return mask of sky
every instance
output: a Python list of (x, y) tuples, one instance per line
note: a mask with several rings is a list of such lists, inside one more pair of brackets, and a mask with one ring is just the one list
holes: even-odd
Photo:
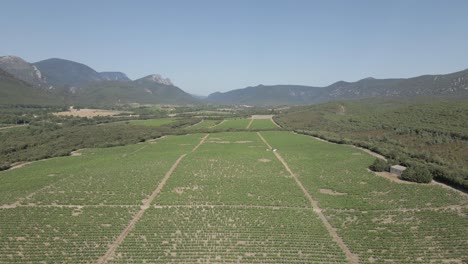
[(435, 1), (427, 0), (382, 1), (378, 0), (327, 0), (322, 1), (304, 0), (203, 0), (139, 1), (107, 0), (96, 1), (2, 0), (0, 22), (2, 26), (0, 46), (0, 55), (16, 55), (31, 63), (50, 58), (61, 58), (83, 63), (98, 71), (122, 71), (134, 80), (150, 74), (160, 74), (171, 79), (175, 85), (192, 94), (203, 95), (218, 91), (225, 91), (263, 84), (292, 84), (316, 86), (326, 86), (340, 80), (353, 81), (368, 77), (381, 78), (403, 78), (429, 74), (439, 74), (455, 72), (468, 68), (468, 0)]

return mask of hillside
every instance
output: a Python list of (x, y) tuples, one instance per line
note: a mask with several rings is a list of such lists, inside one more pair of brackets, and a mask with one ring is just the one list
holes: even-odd
[(322, 89), (308, 86), (290, 85), (280, 85), (268, 86), (261, 85), (253, 87), (249, 87), (242, 89), (238, 89), (223, 93), (218, 92), (209, 95), (205, 100), (209, 102), (221, 104), (234, 104), (239, 105), (243, 104), (248, 105), (289, 105), (308, 104), (314, 101), (314, 98), (320, 95)]
[(468, 98), (468, 70), (442, 75), (427, 75), (406, 79), (380, 79), (368, 78), (353, 82), (348, 82), (340, 81), (326, 87), (321, 88), (308, 86), (284, 85), (264, 86), (263, 85), (234, 90), (223, 93), (214, 93), (209, 95), (206, 101), (213, 103), (229, 104), (266, 105), (304, 105), (339, 100), (359, 99), (377, 97), (403, 98), (426, 97)]
[(14, 76), (18, 79), (37, 87), (47, 87), (47, 82), (45, 78), (42, 74), (37, 67), (27, 62), (21, 58), (16, 56), (5, 56), (0, 58), (0, 69), (4, 70)]
[(19, 80), (9, 73), (1, 69), (0, 70), (0, 104), (33, 104), (37, 105), (42, 104), (59, 104), (60, 101), (57, 96), (47, 91), (37, 87), (34, 87), (30, 84), (23, 81)]
[(468, 102), (452, 100), (413, 100), (379, 99), (367, 99), (352, 101), (338, 101), (304, 107), (296, 107), (291, 109), (275, 118), (281, 126), (328, 139), (340, 143), (350, 143), (365, 147), (393, 159), (395, 163), (408, 164), (422, 164), (431, 169), (435, 177), (450, 184), (468, 189), (468, 124)]
[(110, 81), (101, 81), (91, 83), (81, 89), (74, 95), (73, 100), (82, 104), (106, 105), (117, 104), (137, 103), (146, 104), (192, 104), (200, 102), (176, 86), (163, 84), (154, 81), (150, 81), (143, 78), (132, 82)]

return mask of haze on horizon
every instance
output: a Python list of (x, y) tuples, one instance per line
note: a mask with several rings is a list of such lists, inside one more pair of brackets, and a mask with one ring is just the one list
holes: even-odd
[(0, 22), (3, 26), (0, 56), (16, 55), (30, 62), (51, 58), (63, 58), (83, 63), (99, 71), (122, 71), (133, 80), (151, 74), (157, 73), (169, 78), (178, 86), (190, 93), (205, 95), (217, 91), (224, 91), (262, 84), (293, 84), (317, 86), (325, 86), (339, 80), (354, 81), (371, 76), (377, 78), (391, 78), (410, 77), (426, 74), (450, 73), (468, 68), (468, 15), (468, 1), (456, 0), (448, 2), (440, 1), (311, 1), (304, 0), (282, 1), (207, 1), (98, 1), (19, 1), (3, 1)]

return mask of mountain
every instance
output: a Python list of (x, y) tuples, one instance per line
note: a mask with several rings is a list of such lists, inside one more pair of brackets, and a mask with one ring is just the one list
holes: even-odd
[(427, 75), (406, 79), (382, 79), (366, 78), (353, 83), (348, 83), (342, 82), (336, 83), (324, 88), (325, 90), (317, 100), (321, 102), (345, 99), (358, 99), (372, 97), (402, 97), (406, 98), (417, 97), (468, 97), (468, 69), (463, 71), (442, 75)]
[(47, 80), (48, 83), (54, 86), (63, 87), (78, 87), (89, 83), (94, 81), (98, 81), (102, 80), (101, 75), (90, 67), (83, 64), (72, 61), (61, 59), (56, 58), (52, 58), (34, 63), (33, 65), (37, 67)]
[(16, 56), (4, 56), (0, 58), (0, 69), (1, 69), (11, 74), (18, 79), (26, 82), (34, 86), (39, 87), (46, 87), (47, 85), (46, 79), (41, 72), (36, 66), (31, 64), (27, 62), (21, 58)]
[(238, 89), (223, 93), (218, 92), (209, 95), (205, 100), (209, 102), (222, 104), (267, 105), (289, 105), (308, 104), (321, 93), (321, 88), (307, 86), (291, 85), (275, 85), (271, 86), (259, 85), (254, 87), (249, 87), (242, 89)]
[(131, 81), (127, 76), (125, 73), (119, 72), (100, 72), (99, 74), (102, 80), (113, 81)]
[[(167, 80), (158, 75), (150, 75), (134, 81), (127, 82), (117, 81), (105, 81), (93, 82), (85, 86), (81, 89), (77, 91), (74, 97), (75, 101), (86, 104), (99, 104), (103, 105), (136, 103), (147, 104), (195, 104), (201, 102), (176, 86), (167, 84)], [(154, 77), (159, 76), (159, 78)]]
[(468, 69), (460, 72), (442, 75), (425, 75), (417, 77), (405, 79), (383, 79), (367, 78), (354, 82), (348, 82), (340, 81), (326, 87), (320, 87), (288, 85), (258, 86), (235, 90), (223, 93), (218, 92), (209, 95), (205, 100), (211, 103), (228, 104), (241, 105), (239, 104), (254, 105), (303, 105), (338, 100), (358, 99), (378, 97), (401, 98), (426, 97), (468, 98)]
[(20, 80), (11, 74), (1, 69), (0, 70), (0, 104), (33, 104), (37, 105), (42, 104), (60, 104), (61, 100), (55, 95), (45, 89), (36, 87), (24, 81)]

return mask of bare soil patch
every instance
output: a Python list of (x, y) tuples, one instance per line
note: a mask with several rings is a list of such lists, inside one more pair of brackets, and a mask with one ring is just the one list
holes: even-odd
[(417, 183), (406, 181), (399, 179), (397, 175), (389, 173), (390, 172), (375, 172), (369, 169), (367, 169), (367, 171), (372, 172), (381, 177), (383, 177), (389, 180), (397, 183), (406, 184), (417, 184)]
[(68, 111), (54, 113), (54, 115), (61, 116), (69, 116), (86, 117), (107, 116), (113, 116), (124, 113), (128, 113), (129, 112), (117, 111), (110, 110), (96, 109), (71, 109)]
[(272, 115), (253, 115), (252, 114), (251, 119), (270, 119), (274, 116)]
[(271, 162), (271, 160), (264, 158), (260, 158), (262, 159), (258, 159), (258, 161), (263, 162), (267, 163), (265, 162)]
[(332, 195), (336, 195), (338, 196), (343, 195), (347, 195), (347, 193), (336, 192), (336, 191), (329, 189), (319, 189), (320, 193)]

